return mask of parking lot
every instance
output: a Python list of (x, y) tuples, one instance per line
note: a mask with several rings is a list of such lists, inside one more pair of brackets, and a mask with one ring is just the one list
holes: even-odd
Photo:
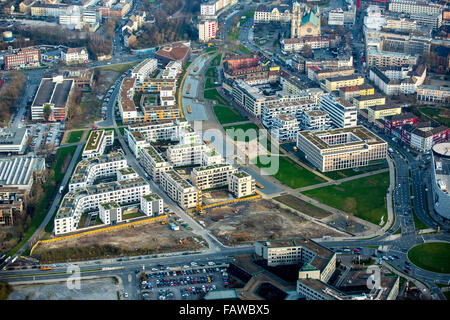
[(217, 265), (210, 262), (205, 265), (193, 263), (190, 266), (186, 265), (182, 267), (166, 269), (162, 270), (155, 268), (145, 272), (145, 276), (141, 273), (137, 274), (142, 299), (147, 300), (197, 300), (203, 297), (209, 291), (223, 289), (228, 286), (228, 280), (227, 265), (223, 264)]

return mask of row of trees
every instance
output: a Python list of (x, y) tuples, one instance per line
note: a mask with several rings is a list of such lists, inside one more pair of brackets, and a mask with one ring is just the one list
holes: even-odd
[(7, 124), (13, 112), (16, 105), (16, 101), (17, 101), (22, 92), (23, 87), (25, 83), (25, 76), (23, 72), (17, 72), (12, 75), (12, 77), (8, 83), (5, 83), (4, 87), (0, 92), (0, 121), (3, 126)]

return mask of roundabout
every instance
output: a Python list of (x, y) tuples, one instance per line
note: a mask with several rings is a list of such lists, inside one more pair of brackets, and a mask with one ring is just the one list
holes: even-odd
[(439, 273), (450, 273), (450, 243), (444, 242), (428, 242), (415, 246), (408, 251), (408, 258), (412, 263), (418, 267), (428, 271)]

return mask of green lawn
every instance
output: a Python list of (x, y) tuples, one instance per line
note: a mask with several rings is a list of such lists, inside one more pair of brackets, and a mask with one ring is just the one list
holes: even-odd
[(331, 213), (302, 200), (301, 199), (291, 195), (283, 195), (285, 196), (280, 196), (273, 198), (273, 199), (282, 203), (292, 208), (310, 216), (320, 219), (329, 216)]
[(445, 273), (450, 273), (450, 243), (436, 242), (429, 243), (424, 243), (416, 246), (412, 248), (408, 251), (408, 256), (409, 260), (417, 266), (421, 268), (432, 272)]
[(345, 182), (335, 186), (334, 185), (303, 192), (304, 194), (330, 206), (355, 215), (355, 216), (373, 223), (379, 226), (381, 217), (384, 217), (383, 222), (387, 223), (386, 195), (386, 191), (389, 186), (389, 173), (387, 172), (364, 178), (357, 179)]
[(217, 101), (217, 104), (226, 105), (224, 106), (229, 106), (229, 104), (226, 99), (223, 98), (216, 89), (211, 89), (207, 90), (204, 90), (204, 98), (206, 99), (213, 100)]
[(219, 66), (221, 61), (222, 55), (222, 53), (220, 53), (214, 57), (211, 63), (211, 66)]
[(396, 235), (397, 234), (401, 234), (401, 227), (400, 227), (392, 234)]
[(216, 78), (217, 76), (217, 72), (215, 67), (211, 67), (209, 68), (208, 68), (206, 73), (204, 74), (208, 77)]
[(250, 54), (252, 53), (248, 48), (241, 44), (238, 47), (239, 50), (245, 54)]
[(415, 229), (417, 230), (421, 230), (430, 228), (430, 227), (421, 221), (417, 216), (415, 212), (414, 208), (412, 208), (413, 217)]
[[(259, 131), (259, 127), (253, 123), (247, 123), (245, 124), (225, 126), (224, 125), (224, 129), (227, 134), (236, 141), (249, 141), (250, 139), (255, 137), (258, 138)], [(241, 129), (243, 130), (244, 134), (245, 135), (241, 135), (239, 132), (233, 132), (233, 128), (235, 130), (234, 131)], [(239, 136), (234, 136), (237, 135)]]
[(375, 161), (378, 163), (364, 167), (360, 167), (359, 169), (355, 171), (354, 168), (327, 172), (324, 172), (324, 175), (332, 179), (336, 180), (345, 178), (374, 171), (386, 168), (388, 168), (387, 162), (382, 160), (380, 161)]
[[(279, 157), (279, 167), (277, 173), (272, 176), (282, 183), (294, 189), (311, 185), (317, 184), (326, 181), (319, 177), (310, 171), (298, 165), (290, 159), (286, 157)], [(264, 170), (264, 168), (268, 166), (261, 164), (259, 157), (257, 161), (257, 166)]]
[(217, 84), (214, 82), (217, 82), (217, 78), (206, 78), (206, 80), (205, 84), (204, 89), (209, 89), (214, 88), (219, 86), (221, 84)]
[(224, 124), (237, 122), (241, 121), (245, 121), (248, 119), (243, 118), (239, 113), (232, 108), (223, 106), (214, 106), (213, 108), (217, 118), (220, 124)]
[(67, 141), (67, 143), (76, 143), (80, 141), (82, 136), (84, 132), (84, 130), (81, 130), (77, 131), (71, 131), (69, 137)]

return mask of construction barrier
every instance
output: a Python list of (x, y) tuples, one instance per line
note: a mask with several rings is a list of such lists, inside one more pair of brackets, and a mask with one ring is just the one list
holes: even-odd
[[(225, 205), (230, 203), (241, 202), (256, 199), (261, 198), (261, 195), (258, 194), (258, 195), (251, 196), (246, 198), (228, 200), (203, 206), (202, 205), (202, 209), (205, 209), (220, 206)], [(195, 210), (195, 209), (191, 208), (193, 209), (188, 209), (187, 212), (191, 212)]]
[(63, 240), (82, 236), (96, 233), (101, 232), (109, 231), (125, 227), (142, 223), (150, 222), (162, 219), (167, 218), (167, 215), (163, 215), (161, 216), (155, 217), (127, 223), (119, 225), (111, 226), (94, 230), (79, 233), (61, 237), (55, 238), (54, 239), (42, 240), (37, 241), (30, 251), (30, 256), (37, 245), (43, 243), (48, 243)]

